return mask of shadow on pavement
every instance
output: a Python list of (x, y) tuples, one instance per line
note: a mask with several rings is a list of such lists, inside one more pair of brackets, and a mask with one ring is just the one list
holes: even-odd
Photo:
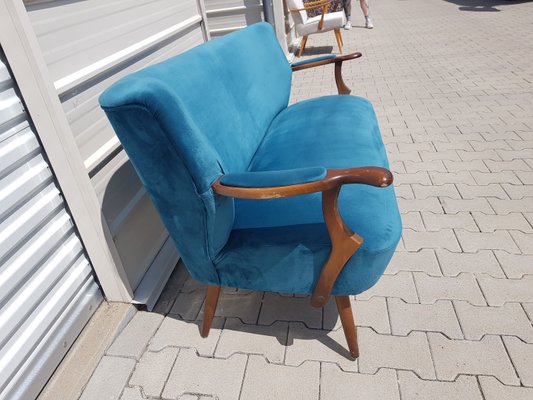
[(446, 1), (455, 4), (459, 6), (459, 10), (464, 11), (471, 11), (494, 12), (500, 12), (501, 10), (495, 7), (501, 6), (519, 4), (530, 2), (533, 0), (474, 0), (444, 0)]

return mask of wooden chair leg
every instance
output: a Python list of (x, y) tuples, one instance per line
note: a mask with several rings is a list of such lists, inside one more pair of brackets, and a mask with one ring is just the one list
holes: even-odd
[(221, 288), (220, 286), (209, 285), (207, 288), (207, 293), (205, 301), (204, 310), (204, 317), (201, 332), (201, 336), (205, 338), (208, 336), (212, 323), (215, 314), (219, 296)]
[(342, 34), (342, 30), (339, 29), (339, 35), (340, 41), (342, 46), (344, 46), (344, 44)]
[(308, 35), (304, 35), (306, 36), (303, 36), (300, 46), (300, 48), (299, 52), (298, 57), (301, 57), (304, 49), (305, 49), (306, 44), (308, 37)]
[(336, 296), (335, 298), (338, 311), (342, 324), (344, 332), (348, 346), (351, 356), (355, 359), (359, 357), (359, 352), (357, 340), (357, 334), (349, 296)]
[(341, 55), (342, 53), (342, 39), (340, 31), (340, 29), (335, 29), (334, 31), (336, 38), (340, 53)]

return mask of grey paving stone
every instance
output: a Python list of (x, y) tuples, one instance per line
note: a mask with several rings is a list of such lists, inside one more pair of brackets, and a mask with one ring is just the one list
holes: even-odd
[(515, 173), (506, 171), (502, 172), (482, 172), (473, 171), (471, 174), (477, 184), (482, 185), (487, 185), (493, 183), (501, 183), (520, 184), (521, 182)]
[(412, 371), (398, 371), (398, 380), (401, 394), (403, 399), (414, 400), (425, 400), (429, 399), (436, 400), (483, 400), (476, 378), (472, 376), (459, 376), (455, 382), (447, 382), (424, 380), (420, 379)]
[(179, 349), (175, 348), (167, 348), (157, 353), (147, 351), (144, 353), (136, 367), (134, 372), (129, 381), (130, 386), (137, 386), (142, 387), (144, 394), (148, 396), (155, 397), (161, 396), (162, 390), (177, 357)]
[(322, 324), (322, 309), (311, 307), (309, 297), (287, 297), (272, 293), (265, 293), (263, 304), (259, 317), (259, 325), (269, 325), (276, 321), (301, 321), (311, 328), (321, 328)]
[(412, 190), (411, 185), (405, 184), (407, 185), (395, 185), (394, 189), (397, 198), (410, 199), (414, 199), (414, 195)]
[(467, 230), (473, 232), (479, 232), (479, 229), (471, 214), (467, 212), (460, 212), (453, 214), (436, 214), (429, 212), (422, 212), (422, 218), (427, 231), (439, 231), (443, 229), (451, 229), (458, 228)]
[(525, 197), (533, 197), (533, 185), (521, 185), (501, 184), (502, 187), (511, 199), (522, 199)]
[(454, 302), (457, 314), (466, 339), (471, 340), (480, 340), (485, 334), (504, 335), (513, 335), (521, 338), (527, 342), (533, 343), (533, 326), (519, 303), (508, 303), (501, 307), (477, 307), (461, 301)]
[(387, 299), (391, 321), (392, 335), (407, 335), (412, 331), (427, 331), (440, 332), (451, 338), (462, 339), (463, 335), (452, 304), (450, 301), (442, 300), (430, 305), (422, 304), (409, 304), (404, 302), (400, 299), (392, 298)]
[(417, 232), (410, 229), (404, 229), (402, 235), (405, 246), (408, 251), (417, 251), (426, 248), (445, 248), (451, 251), (459, 252), (461, 249), (453, 230), (449, 229), (444, 229), (434, 232)]
[(213, 356), (216, 345), (220, 336), (223, 320), (219, 318), (214, 318), (212, 326), (208, 337), (203, 339), (200, 335), (199, 326), (198, 324), (202, 322), (188, 322), (170, 316), (165, 318), (159, 329), (152, 338), (148, 346), (149, 351), (158, 352), (167, 347), (183, 347), (196, 349), (201, 356)]
[(530, 320), (533, 324), (533, 303), (522, 303), (522, 307), (523, 307)]
[(140, 388), (137, 388), (125, 387), (123, 392), (120, 398), (120, 400), (145, 400), (145, 397), (143, 397)]
[(519, 212), (523, 213), (528, 212), (533, 212), (533, 201), (529, 198), (522, 198), (524, 199), (514, 200), (487, 199), (491, 206), (498, 214), (507, 214), (513, 212)]
[(488, 250), (481, 250), (475, 253), (456, 253), (441, 249), (443, 250), (437, 249), (436, 252), (441, 268), (445, 276), (450, 276), (454, 277), (464, 272), (467, 273), (485, 273), (497, 278), (506, 278), (497, 260), (492, 251)]
[(426, 161), (418, 162), (406, 161), (404, 162), (405, 168), (407, 173), (413, 173), (421, 171), (429, 171), (448, 172), (442, 161), (438, 160), (432, 161)]
[(418, 184), (413, 184), (412, 188), (415, 198), (420, 199), (425, 199), (431, 197), (443, 197), (454, 198), (458, 199), (461, 198), (460, 194), (457, 189), (455, 185), (451, 184), (446, 184), (439, 186), (426, 186)]
[(374, 296), (385, 297), (398, 297), (409, 303), (418, 303), (418, 297), (413, 278), (412, 273), (403, 271), (398, 273), (395, 275), (383, 275), (374, 287), (356, 296), (356, 300), (368, 300)]
[(196, 320), (198, 316), (204, 302), (206, 294), (206, 289), (202, 288), (189, 293), (179, 293), (176, 298), (175, 302), (169, 312), (169, 314), (177, 315), (182, 319), (191, 321)]
[(401, 271), (420, 271), (432, 276), (442, 276), (442, 275), (437, 258), (435, 254), (435, 250), (429, 249), (423, 249), (417, 252), (396, 252), (386, 269), (385, 274), (394, 275)]
[[(355, 300), (352, 295), (350, 298), (356, 326), (363, 326), (370, 327), (379, 333), (386, 334), (391, 333), (386, 301), (386, 297), (373, 297), (368, 300)], [(336, 330), (342, 326), (335, 302), (332, 298), (324, 308), (323, 329), (330, 330)]]
[(520, 279), (496, 279), (488, 275), (482, 274), (477, 277), (477, 279), (489, 306), (500, 306), (508, 302), (533, 302), (533, 275), (526, 275)]
[(324, 361), (338, 364), (343, 370), (356, 372), (358, 368), (357, 360), (353, 360), (350, 356), (343, 331), (340, 327), (335, 330), (324, 330), (310, 329), (301, 323), (294, 322), (289, 324), (289, 333), (285, 358), (285, 365), (298, 366), (307, 361)]
[[(456, 186), (463, 199), (489, 198), (507, 199), (509, 198), (502, 186), (506, 185), (495, 184), (483, 185), (479, 185), (457, 184)], [(483, 211), (481, 210), (474, 210), (477, 211)]]
[(500, 230), (492, 232), (485, 232), (475, 233), (457, 229), (455, 233), (464, 252), (476, 252), (485, 249), (491, 249), (504, 250), (510, 253), (520, 253), (520, 250), (511, 236), (508, 231)]
[[(475, 185), (476, 183), (470, 172), (466, 171), (463, 171), (455, 173), (449, 173), (429, 172), (429, 175), (434, 185), (455, 184), (461, 183), (466, 184)], [(412, 183), (418, 183), (417, 181)], [(418, 182), (423, 184), (423, 182)]]
[(287, 342), (288, 326), (288, 322), (277, 322), (269, 326), (243, 324), (238, 318), (228, 318), (225, 324), (216, 348), (215, 357), (220, 358), (227, 358), (235, 353), (259, 354), (264, 356), (269, 362), (279, 364), (283, 362), (285, 351), (285, 346)]
[(504, 251), (496, 250), (494, 253), (500, 263), (503, 270), (504, 270), (507, 277), (513, 279), (517, 279), (521, 278), (525, 275), (533, 275), (533, 255), (515, 254), (510, 254)]
[(533, 254), (533, 233), (525, 233), (520, 231), (512, 230), (514, 231), (509, 231), (513, 239), (519, 247), (521, 253), (526, 254)]
[(294, 367), (282, 365), (276, 365), (267, 363), (263, 357), (257, 356), (250, 356), (242, 389), (241, 399), (251, 400), (256, 399), (260, 400), (266, 398), (274, 400), (276, 399), (283, 400), (287, 399), (318, 400), (319, 396), (320, 364), (317, 362), (307, 362), (298, 367)]
[(496, 378), (487, 376), (480, 376), (479, 379), (480, 384), (485, 400), (531, 400), (533, 397), (533, 388), (510, 386), (505, 385), (497, 380)]
[(491, 172), (512, 171), (530, 171), (530, 169), (526, 163), (522, 160), (502, 161), (496, 161), (489, 160), (485, 161), (485, 163)]
[(478, 211), (482, 212), (486, 214), (495, 214), (489, 202), (484, 198), (462, 199), (458, 199), (442, 198), (442, 203), (446, 214), (455, 214), (461, 212), (467, 212)]
[(480, 341), (454, 340), (448, 339), (439, 333), (427, 333), (434, 362), (438, 380), (449, 381), (454, 381), (459, 374), (484, 375), (494, 376), (504, 383), (510, 385), (519, 385), (519, 380), (516, 374), (502, 342), (500, 337), (494, 336), (486, 336)]
[[(258, 319), (263, 296), (263, 292), (255, 291), (243, 292), (242, 290), (236, 292), (224, 291), (220, 294), (215, 315), (217, 317), (231, 317), (240, 318), (245, 324), (255, 324)], [(198, 317), (198, 318), (203, 320), (203, 308)]]
[(221, 400), (226, 399), (238, 399), (247, 361), (247, 356), (242, 354), (237, 354), (226, 360), (199, 357), (193, 349), (181, 349), (163, 391), (162, 399), (175, 399), (184, 394), (200, 394), (214, 397)]
[(417, 183), (424, 185), (430, 185), (431, 181), (429, 176), (427, 172), (423, 171), (422, 172), (412, 173), (398, 173), (394, 175), (394, 185), (413, 184)]
[(347, 372), (342, 371), (338, 366), (323, 362), (321, 370), (320, 400), (369, 400), (373, 399), (394, 400), (400, 400), (396, 374), (395, 370), (388, 369), (382, 369), (373, 375)]
[(529, 341), (525, 343), (516, 337), (503, 337), (504, 342), (509, 354), (523, 386), (533, 387), (533, 344)]
[(415, 231), (423, 231), (427, 229), (424, 226), (420, 212), (407, 212), (401, 216), (403, 228), (407, 228), (411, 229)]
[(79, 400), (102, 400), (100, 399), (118, 400), (136, 363), (133, 359), (129, 359), (120, 357), (104, 356), (101, 360), (88, 383)]
[[(511, 213), (504, 215), (489, 215), (479, 212), (471, 212), (477, 224), (482, 232), (493, 232), (496, 230), (519, 230), (528, 233), (532, 233), (533, 229), (521, 213)], [(533, 241), (533, 237), (529, 239)]]
[(159, 327), (163, 319), (164, 316), (154, 313), (138, 311), (126, 327), (116, 339), (106, 352), (107, 355), (133, 357), (138, 359), (144, 351), (149, 341), (152, 337)]
[(482, 293), (479, 288), (473, 275), (472, 274), (462, 273), (456, 277), (431, 277), (423, 273), (414, 272), (414, 278), (420, 299), (420, 303), (425, 304), (432, 304), (437, 300), (464, 300), (476, 305), (482, 306), (486, 304)]
[(372, 374), (381, 368), (385, 368), (404, 369), (413, 371), (421, 377), (425, 379), (436, 379), (426, 334), (421, 332), (413, 332), (409, 335), (404, 337), (402, 336), (380, 335), (368, 328), (358, 328), (358, 335), (360, 352), (359, 363), (359, 372)]
[(415, 212), (426, 211), (436, 213), (443, 213), (443, 209), (438, 199), (436, 198), (428, 198), (424, 199), (418, 199), (410, 200), (398, 199), (399, 208), (402, 214), (411, 212)]
[(448, 172), (472, 171), (490, 172), (484, 162), (480, 160), (462, 161), (446, 161), (445, 159), (444, 163)]

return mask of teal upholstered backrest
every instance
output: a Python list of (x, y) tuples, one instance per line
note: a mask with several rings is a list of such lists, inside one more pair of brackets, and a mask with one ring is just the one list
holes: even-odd
[(226, 242), (233, 225), (234, 212), (233, 200), (213, 196), (210, 185), (224, 173), (245, 171), (274, 117), (287, 106), (290, 91), (291, 69), (269, 24), (260, 23), (204, 44), (178, 56), (128, 76), (113, 85), (102, 94), (100, 102), (182, 255), (192, 275), (201, 281), (216, 283), (217, 277), (211, 261)]

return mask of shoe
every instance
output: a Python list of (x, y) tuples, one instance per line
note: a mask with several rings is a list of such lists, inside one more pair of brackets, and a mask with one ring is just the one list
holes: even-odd
[(346, 21), (348, 22), (344, 25), (344, 29), (347, 30), (351, 30), (352, 28), (352, 26), (351, 21)]
[(369, 29), (373, 29), (374, 27), (374, 26), (370, 17), (366, 17), (365, 20), (365, 28)]

